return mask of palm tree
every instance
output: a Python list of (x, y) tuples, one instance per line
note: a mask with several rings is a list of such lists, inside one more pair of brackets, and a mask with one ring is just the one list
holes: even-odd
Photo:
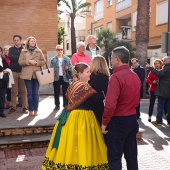
[(111, 30), (107, 29), (106, 30), (102, 30), (98, 33), (97, 38), (97, 43), (99, 46), (100, 47), (103, 49), (104, 47), (104, 52), (103, 56), (107, 59), (105, 60), (108, 61), (108, 58), (110, 53), (112, 49), (109, 48), (112, 46), (113, 42), (114, 42), (116, 41), (115, 36), (115, 35)]
[(149, 40), (149, 30), (150, 12), (150, 0), (138, 0), (137, 14), (137, 18), (136, 35), (136, 59), (137, 57), (139, 61), (142, 66), (145, 66), (145, 64), (147, 60), (147, 52)]
[(87, 13), (91, 11), (84, 9), (88, 6), (92, 4), (88, 2), (81, 2), (84, 0), (61, 0), (61, 2), (62, 2), (66, 5), (67, 9), (64, 9), (67, 11), (65, 11), (69, 16), (71, 20), (71, 44), (72, 54), (76, 53), (76, 36), (75, 31), (74, 22), (76, 15), (78, 15), (84, 17), (86, 14)]

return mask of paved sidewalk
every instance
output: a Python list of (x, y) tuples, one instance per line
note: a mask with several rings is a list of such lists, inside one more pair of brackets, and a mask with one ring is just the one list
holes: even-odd
[[(140, 128), (144, 129), (143, 136), (142, 140), (138, 140), (138, 150), (139, 170), (170, 170), (170, 129), (166, 124), (165, 118), (164, 120), (164, 124), (161, 128), (153, 125), (147, 121), (148, 115), (147, 117), (148, 107), (148, 99), (141, 99), (141, 119), (139, 122)], [(41, 170), (41, 168), (46, 150), (46, 148), (37, 148), (35, 149), (24, 149), (5, 151), (0, 151), (0, 170)], [(40, 124), (53, 124), (56, 122), (56, 118), (60, 112), (53, 112), (54, 104), (52, 96), (41, 96), (39, 116), (35, 117), (31, 117), (27, 115), (19, 113), (19, 112), (12, 115), (7, 114), (7, 118), (5, 119), (0, 118), (0, 129), (7, 125), (10, 126), (15, 127), (19, 125), (22, 126), (26, 125), (31, 126), (36, 126)], [(123, 170), (126, 170), (125, 160), (123, 158)], [(156, 115), (156, 106), (155, 104), (154, 114)], [(152, 119), (155, 120), (155, 115)]]

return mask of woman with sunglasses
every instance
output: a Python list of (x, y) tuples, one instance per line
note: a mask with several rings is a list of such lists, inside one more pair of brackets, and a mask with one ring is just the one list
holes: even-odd
[(53, 84), (54, 90), (54, 98), (55, 106), (54, 110), (59, 110), (60, 108), (60, 103), (59, 99), (60, 91), (60, 86), (62, 86), (63, 100), (63, 107), (65, 107), (67, 105), (68, 101), (66, 97), (65, 96), (67, 89), (69, 85), (69, 80), (67, 76), (67, 71), (73, 72), (72, 71), (72, 67), (71, 63), (70, 58), (64, 55), (63, 53), (63, 49), (62, 45), (57, 45), (56, 48), (57, 55), (52, 58), (50, 62), (50, 68), (54, 68), (54, 80)]

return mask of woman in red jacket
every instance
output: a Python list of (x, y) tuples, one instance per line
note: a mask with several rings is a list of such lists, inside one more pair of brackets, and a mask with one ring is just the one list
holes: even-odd
[[(150, 97), (150, 101), (148, 115), (149, 115), (148, 120), (150, 122), (151, 122), (151, 118), (153, 111), (154, 106), (156, 98), (155, 94), (154, 93), (156, 89), (158, 81), (158, 77), (151, 72), (150, 71), (146, 80), (146, 82), (150, 85), (149, 89)], [(155, 61), (154, 59), (154, 65), (155, 69), (160, 70), (162, 69), (162, 61), (160, 59), (156, 59)]]

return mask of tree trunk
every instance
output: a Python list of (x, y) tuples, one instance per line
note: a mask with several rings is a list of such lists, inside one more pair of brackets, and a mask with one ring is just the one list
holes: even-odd
[(150, 11), (150, 0), (138, 0), (137, 17), (136, 35), (136, 58), (138, 58), (140, 64), (144, 67), (146, 65), (147, 59), (147, 52), (149, 40), (149, 31)]
[[(149, 39), (149, 30), (150, 12), (150, 0), (138, 0), (137, 17), (136, 34), (136, 53), (135, 57), (138, 58), (140, 65), (143, 65), (141, 66), (145, 67), (147, 60), (147, 54)], [(146, 84), (144, 80), (143, 89), (144, 94), (143, 95), (145, 99), (146, 97)]]
[(76, 53), (76, 37), (74, 24), (75, 16), (73, 15), (71, 15), (71, 44), (72, 54)]

